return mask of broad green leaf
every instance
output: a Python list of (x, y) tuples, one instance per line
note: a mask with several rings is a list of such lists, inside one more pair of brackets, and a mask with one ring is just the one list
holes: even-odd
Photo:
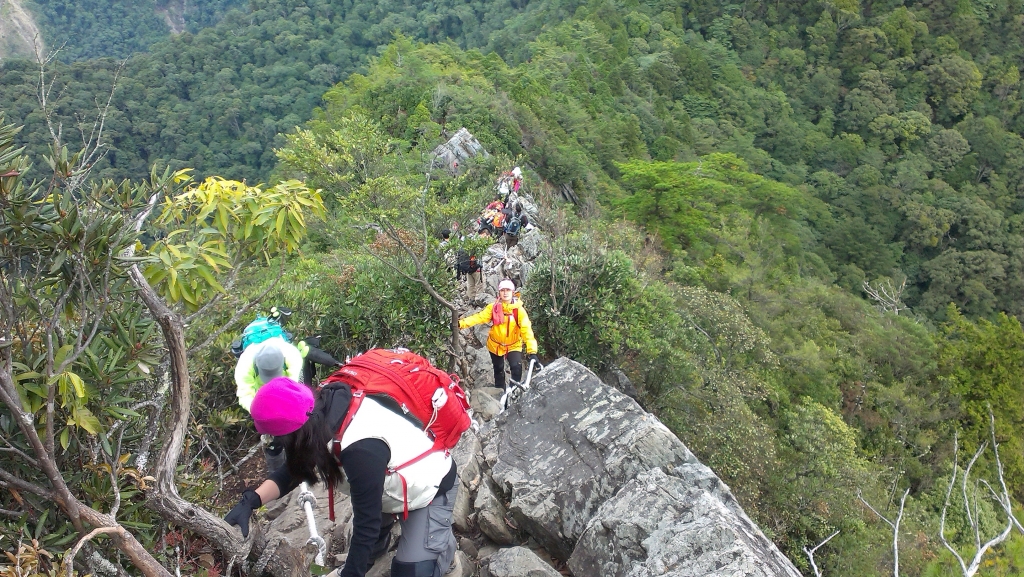
[(226, 292), (224, 288), (214, 277), (209, 269), (200, 265), (196, 267), (196, 272), (206, 280), (210, 287), (221, 293)]
[(276, 231), (278, 236), (282, 235), (285, 222), (286, 215), (286, 211), (282, 211), (278, 212), (276, 220)]
[(62, 266), (68, 254), (67, 252), (60, 252), (56, 258), (55, 258), (54, 262), (49, 271), (50, 274), (53, 274), (59, 270)]
[(96, 435), (102, 431), (102, 425), (98, 418), (87, 408), (83, 407), (75, 407), (72, 413), (74, 418), (75, 424), (92, 435)]
[(39, 373), (32, 371), (28, 371), (30, 372), (16, 373), (14, 377), (15, 382), (19, 382), (23, 380), (30, 379), (36, 379), (44, 377)]
[(63, 364), (68, 355), (73, 351), (74, 347), (69, 344), (67, 344), (60, 347), (54, 356), (54, 365), (55, 367), (59, 366)]

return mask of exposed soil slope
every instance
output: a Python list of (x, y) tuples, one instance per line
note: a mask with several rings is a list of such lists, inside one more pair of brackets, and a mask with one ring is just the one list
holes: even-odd
[(44, 49), (42, 37), (32, 15), (22, 5), (20, 0), (0, 0), (0, 59), (16, 56), (31, 56), (41, 53)]

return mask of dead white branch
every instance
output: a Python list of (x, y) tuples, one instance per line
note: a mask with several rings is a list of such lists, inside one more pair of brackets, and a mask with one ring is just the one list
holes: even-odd
[[(1000, 533), (983, 543), (977, 505), (977, 489), (974, 495), (974, 508), (972, 513), (971, 497), (968, 491), (969, 479), (972, 468), (989, 443), (982, 444), (964, 469), (962, 475), (959, 473), (958, 458), (959, 445), (957, 436), (954, 437), (954, 465), (941, 515), (939, 538), (945, 547), (951, 552), (958, 562), (964, 577), (973, 577), (979, 570), (984, 556), (989, 550), (1005, 541), (1014, 527), (1014, 518), (1012, 514), (1012, 504), (1003, 477), (1002, 465), (998, 453), (998, 446), (995, 440), (994, 421), (990, 410), (990, 424), (993, 447), (996, 459), (997, 469), (1002, 495), (995, 495), (995, 499), (1008, 516), (1006, 526)], [(958, 551), (950, 544), (945, 535), (945, 525), (952, 493), (958, 477), (961, 477), (961, 494), (965, 511), (975, 545), (975, 553), (968, 564)]]
[(893, 573), (894, 577), (899, 577), (899, 531), (905, 509), (905, 502), (910, 490), (908, 487), (901, 498), (898, 513), (895, 520), (891, 520), (884, 516), (877, 510), (866, 500), (862, 496), (858, 490), (858, 499), (880, 519), (890, 526), (893, 532), (893, 539), (894, 571)]
[(876, 302), (876, 307), (885, 312), (891, 312), (898, 315), (900, 311), (908, 309), (902, 302), (902, 295), (906, 288), (907, 279), (905, 277), (897, 288), (891, 279), (878, 280), (873, 284), (866, 281), (863, 282), (863, 289), (872, 300)]
[(822, 577), (822, 573), (816, 564), (814, 557), (814, 553), (820, 548), (840, 533), (837, 529), (835, 532), (812, 548), (810, 550), (804, 545), (803, 550), (808, 557), (815, 577)]

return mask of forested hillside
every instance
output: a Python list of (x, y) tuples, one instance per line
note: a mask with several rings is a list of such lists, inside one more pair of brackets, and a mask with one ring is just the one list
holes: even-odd
[[(857, 266), (834, 253), (835, 231), (850, 215), (814, 187), (786, 176), (790, 168), (747, 143), (698, 139), (700, 121), (642, 101), (625, 82), (618, 93), (580, 88), (599, 74), (581, 63), (611, 62), (612, 47), (596, 43), (595, 26), (582, 22), (566, 23), (539, 37), (531, 60), (511, 69), (498, 58), (443, 45), (416, 46), (404, 39), (391, 44), (366, 72), (327, 92), (325, 108), (282, 154), (281, 176), (301, 176), (345, 199), (360, 179), (339, 187), (336, 179), (369, 136), (353, 131), (353, 119), (369, 119), (394, 140), (397, 155), (420, 158), (450, 126), (468, 126), (492, 150), (503, 156), (523, 154), (544, 177), (573, 183), (600, 200), (599, 214), (630, 219), (642, 229), (592, 218), (550, 219), (541, 224), (557, 235), (546, 260), (533, 272), (526, 289), (536, 311), (535, 327), (548, 355), (567, 355), (599, 370), (622, 368), (636, 381), (643, 400), (731, 485), (748, 509), (796, 562), (801, 563), (801, 546), (841, 529), (826, 562), (838, 574), (886, 570), (885, 534), (854, 498), (858, 491), (884, 502), (907, 487), (913, 493), (911, 530), (930, 540), (938, 523), (956, 430), (962, 444), (977, 448), (987, 434), (989, 402), (994, 407), (1007, 477), (1024, 475), (1024, 461), (1015, 455), (1022, 421), (1018, 403), (995, 400), (1019, 397), (1023, 332), (1016, 318), (999, 314), (973, 323), (954, 308), (942, 308), (934, 326), (922, 307), (873, 308), (862, 292), (843, 289), (841, 271)], [(349, 307), (353, 321), (331, 332), (358, 335), (360, 325), (398, 333), (403, 321), (417, 309), (406, 296), (388, 291), (402, 312), (383, 314), (375, 324)], [(927, 547), (903, 552), (903, 568), (911, 574), (942, 574), (934, 540)], [(721, 66), (699, 52), (716, 46), (693, 36), (692, 56), (712, 79)], [(637, 131), (625, 118), (629, 100), (648, 113), (646, 130)], [(316, 293), (317, 308), (334, 309), (353, 297)], [(364, 294), (372, 277), (358, 276), (347, 285), (351, 295)], [(648, 151), (674, 139), (675, 152), (651, 161)], [(337, 264), (302, 269), (304, 275), (324, 279)], [(749, 102), (768, 93), (737, 79)], [(349, 245), (340, 234), (327, 235), (337, 256)], [(633, 86), (651, 96), (650, 76), (638, 75)], [(888, 215), (894, 208), (862, 200), (862, 207)], [(899, 276), (897, 259), (875, 274)], [(602, 58), (564, 50), (590, 45)], [(421, 347), (437, 347), (425, 326)], [(999, 561), (1009, 568), (1019, 561), (1012, 555)], [(821, 170), (819, 175), (842, 181), (840, 174)], [(336, 231), (349, 218), (339, 211)], [(703, 120), (725, 124), (728, 115)]]
[[(149, 53), (134, 53), (144, 45), (126, 47), (113, 54), (130, 57), (120, 75), (106, 126), (110, 153), (96, 165), (100, 175), (112, 177), (144, 177), (152, 164), (195, 167), (201, 174), (230, 174), (253, 181), (265, 179), (276, 162), (271, 149), (284, 143), (279, 136), (309, 118), (325, 90), (365, 64), (379, 45), (389, 42), (396, 31), (430, 41), (452, 40), (467, 46), (482, 46), (521, 5), (504, 1), (454, 5), (423, 3), (255, 0), (247, 12), (230, 10), (216, 26), (182, 34), (151, 46)], [(49, 71), (55, 79), (53, 94), (64, 94), (53, 108), (71, 130), (80, 114), (94, 115), (97, 102), (105, 103), (120, 62), (109, 59), (54, 62)], [(39, 69), (35, 62), (10, 60), (0, 64), (0, 108), (27, 125), (20, 137), (34, 154), (46, 151), (48, 134), (38, 110)], [(96, 9), (96, 15), (108, 14), (113, 24), (132, 27), (154, 18), (146, 4), (131, 4), (132, 8), (117, 13)], [(79, 30), (80, 20), (66, 9), (60, 28)], [(138, 35), (113, 28), (102, 31), (126, 41)]]
[[(988, 537), (1005, 527), (1007, 508), (1024, 501), (1024, 174), (1020, 66), (1024, 59), (1024, 2), (997, 2), (630, 2), (624, 1), (437, 4), (253, 1), (248, 12), (232, 11), (216, 26), (176, 37), (128, 60), (119, 76), (104, 137), (111, 147), (92, 168), (92, 177), (143, 178), (156, 166), (272, 183), (295, 178), (323, 191), (326, 217), (309, 223), (302, 255), (265, 270), (249, 269), (237, 282), (242, 295), (257, 295), (278, 278), (267, 299), (296, 307), (297, 331), (319, 332), (337, 354), (393, 341), (440, 357), (446, 351), (450, 312), (408, 279), (418, 275), (449, 297), (458, 291), (433, 243), (418, 256), (432, 267), (412, 271), (373, 218), (389, 219), (399, 230), (435, 232), (456, 220), (466, 223), (490, 195), (494, 175), (519, 161), (527, 170), (527, 187), (548, 213), (538, 226), (551, 237), (524, 290), (545, 357), (570, 356), (598, 371), (621, 369), (635, 382), (640, 400), (725, 480), (760, 527), (809, 575), (804, 549), (840, 532), (817, 556), (824, 575), (892, 575), (894, 534), (857, 496), (891, 520), (902, 511), (900, 570), (904, 575), (962, 575), (939, 535), (969, 558), (977, 547), (972, 522)], [(190, 358), (197, 383), (196, 439), (244, 438), (246, 422), (234, 404), (220, 349)], [(39, 167), (48, 142), (35, 94), (39, 69), (32, 63), (8, 61), (0, 69), (0, 104)], [(62, 96), (54, 110), (67, 121), (105, 101), (119, 64), (110, 59), (52, 65)], [(467, 127), (492, 154), (455, 177), (438, 172), (424, 183), (423, 168), (435, 146), (461, 127)], [(985, 575), (1015, 575), (1024, 567), (1024, 539), (1018, 534), (986, 556)], [(229, 299), (187, 328), (197, 342), (233, 317)], [(194, 460), (188, 467), (190, 498), (207, 499), (217, 479)], [(993, 481), (949, 493), (949, 479), (979, 450), (972, 477)], [(131, 418), (105, 406), (126, 401), (90, 398), (107, 425)], [(139, 523), (143, 542), (159, 540), (151, 513)], [(1001, 472), (1013, 502), (993, 500)], [(578, 205), (560, 203), (562, 187), (574, 189)], [(70, 531), (51, 519), (36, 520), (49, 531)], [(206, 283), (189, 271), (185, 291)]]
[(190, 2), (182, 0), (144, 0), (140, 1), (106, 0), (69, 1), (65, 0), (39, 0), (27, 3), (42, 28), (44, 44), (51, 49), (63, 47), (57, 57), (64, 62), (101, 57), (125, 58), (133, 54), (147, 51), (154, 43), (168, 39), (172, 33), (187, 31), (194, 33), (219, 21), (226, 11), (235, 8), (244, 10), (248, 7), (244, 0), (201, 0)]
[[(710, 4), (621, 7), (605, 2), (578, 8), (536, 1), (518, 18), (517, 6), (455, 7), (290, 3), (267, 1), (195, 35), (185, 34), (129, 61), (119, 80), (107, 126), (111, 151), (96, 167), (103, 176), (143, 176), (153, 163), (195, 167), (201, 174), (226, 173), (254, 181), (267, 178), (281, 134), (308, 118), (326, 88), (356, 70), (396, 29), (426, 40), (451, 39), (465, 47), (482, 46), (495, 52), (477, 67), (492, 70), (506, 54), (507, 78), (495, 78), (501, 98), (471, 103), (477, 112), (507, 100), (536, 119), (509, 121), (501, 140), (484, 143), (514, 153), (527, 149), (544, 178), (602, 195), (618, 189), (616, 163), (632, 158), (687, 159), (714, 151), (735, 152), (761, 174), (807, 189), (831, 206), (828, 222), (820, 222), (821, 254), (842, 286), (858, 292), (862, 282), (889, 276), (910, 278), (903, 300), (930, 316), (941, 319), (946, 304), (953, 301), (968, 314), (1019, 313), (1024, 299), (1024, 250), (1017, 187), (1021, 184), (1020, 31), (1014, 3), (967, 9), (933, 3), (913, 9), (871, 4), (866, 11), (801, 3), (728, 8)], [(75, 112), (93, 111), (113, 82), (114, 61), (96, 61), (54, 66), (59, 88), (68, 87), (56, 110), (72, 125)], [(35, 94), (38, 75), (34, 64), (9, 62), (0, 71), (0, 107), (27, 122), (23, 137), (34, 153), (46, 150)], [(398, 115), (414, 110), (419, 98), (395, 104)], [(541, 142), (531, 137), (540, 127), (552, 135)], [(575, 15), (566, 25), (550, 25), (571, 12)], [(544, 22), (549, 29), (532, 43)]]

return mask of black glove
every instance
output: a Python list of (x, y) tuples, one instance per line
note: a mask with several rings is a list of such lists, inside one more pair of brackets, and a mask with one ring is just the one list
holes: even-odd
[(251, 513), (262, 505), (262, 498), (252, 489), (248, 489), (243, 492), (240, 502), (228, 513), (224, 519), (229, 525), (237, 525), (241, 531), (244, 538), (248, 536)]
[(535, 353), (529, 355), (529, 361), (535, 362), (535, 366), (534, 370), (539, 372), (543, 369), (543, 365), (540, 362), (538, 355)]

